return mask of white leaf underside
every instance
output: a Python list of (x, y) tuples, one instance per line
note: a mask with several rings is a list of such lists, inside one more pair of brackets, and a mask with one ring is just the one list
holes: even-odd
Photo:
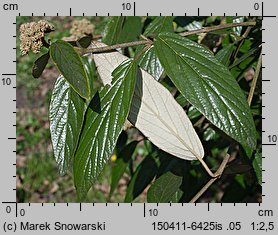
[[(149, 74), (145, 71), (141, 69), (142, 75), (142, 80), (137, 80), (135, 91), (128, 118), (131, 123), (138, 129), (154, 144), (161, 149), (177, 157), (188, 160), (197, 160), (196, 156), (200, 158), (204, 157), (204, 151), (201, 142), (184, 110), (175, 100), (169, 91)], [(129, 58), (116, 51), (106, 53), (101, 53), (93, 55), (98, 72), (104, 84), (111, 84), (113, 71), (120, 63)], [(93, 42), (92, 47), (102, 47), (107, 45), (99, 42)]]

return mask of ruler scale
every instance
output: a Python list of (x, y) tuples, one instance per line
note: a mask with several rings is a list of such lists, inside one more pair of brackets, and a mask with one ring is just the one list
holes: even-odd
[[(1, 1), (0, 7), (1, 43), (1, 73), (0, 102), (2, 111), (0, 132), (1, 148), (0, 182), (2, 187), (1, 192), (0, 216), (1, 234), (14, 232), (20, 234), (40, 233), (47, 230), (50, 234), (87, 233), (98, 232), (104, 234), (140, 234), (144, 233), (153, 234), (165, 233), (178, 234), (184, 233), (193, 234), (245, 234), (250, 232), (259, 233), (277, 233), (278, 193), (275, 180), (278, 176), (277, 168), (278, 164), (276, 140), (270, 139), (278, 135), (278, 113), (276, 108), (278, 83), (276, 77), (275, 67), (277, 50), (276, 39), (277, 19), (276, 15), (277, 3), (273, 1), (244, 1), (234, 0), (219, 4), (218, 0), (186, 2), (176, 0), (159, 2), (158, 7), (155, 1), (112, 1), (105, 0), (98, 2), (87, 1), (77, 2), (55, 1), (51, 0), (42, 3), (43, 7), (35, 0), (23, 1)], [(182, 203), (178, 204), (172, 203), (163, 204), (135, 203), (16, 203), (16, 110), (16, 20), (16, 16), (110, 16), (108, 15), (141, 16), (153, 15), (218, 16), (262, 16), (263, 56), (262, 74), (263, 118), (262, 143), (263, 147), (263, 203), (236, 203), (228, 204), (216, 203), (188, 204)]]

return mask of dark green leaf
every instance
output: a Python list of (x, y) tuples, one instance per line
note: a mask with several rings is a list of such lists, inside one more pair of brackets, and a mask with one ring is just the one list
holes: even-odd
[(249, 171), (251, 171), (249, 170), (253, 168), (248, 164), (243, 164), (233, 163), (235, 164), (230, 164), (230, 165), (226, 167), (223, 173), (225, 175), (233, 174), (233, 175), (245, 173)]
[(94, 93), (95, 93), (98, 87), (94, 82), (96, 79), (97, 78), (96, 67), (94, 63), (93, 58), (92, 56), (84, 56), (86, 57), (82, 57), (83, 65), (84, 63), (85, 70), (89, 79), (90, 93), (92, 97)]
[(112, 45), (118, 43), (130, 42), (135, 40), (140, 36), (142, 28), (141, 19), (140, 17), (136, 17), (132, 16), (133, 17), (114, 16), (116, 17), (111, 17), (110, 21), (107, 24), (104, 30), (103, 37), (103, 42), (109, 45)]
[(261, 48), (252, 48), (252, 49), (236, 60), (234, 62), (230, 67), (229, 65), (229, 69), (231, 69), (243, 62), (243, 61), (247, 59), (258, 52)]
[(243, 181), (244, 181), (244, 176), (240, 175), (236, 176), (235, 175), (233, 182), (225, 188), (225, 191), (223, 196), (221, 200), (221, 202), (226, 203), (233, 203), (240, 202), (247, 196), (248, 192), (246, 189), (246, 187)]
[[(153, 76), (156, 80), (159, 80), (164, 70), (156, 54), (155, 50), (153, 46), (152, 46), (139, 58), (138, 63), (142, 69), (143, 69)], [(140, 47), (141, 49), (139, 52), (141, 51), (143, 47)]]
[(138, 141), (132, 141), (132, 142), (125, 146), (118, 155), (116, 160), (115, 165), (112, 169), (111, 179), (110, 196), (112, 195), (117, 186), (119, 181), (123, 175), (134, 152), (138, 143)]
[[(152, 46), (139, 58), (138, 63), (140, 66), (142, 68), (150, 74), (157, 80), (160, 78), (164, 70), (157, 56), (153, 46)], [(163, 32), (173, 32), (173, 18), (175, 17), (171, 17), (167, 16), (168, 17), (158, 17), (152, 22), (150, 24), (146, 29), (144, 33), (145, 36), (156, 36), (158, 33)], [(137, 50), (137, 55), (144, 47), (144, 46), (140, 46)]]
[(252, 162), (253, 168), (257, 177), (258, 181), (259, 184), (262, 185), (262, 153), (258, 152), (256, 152), (255, 157)]
[[(178, 158), (172, 157), (174, 156), (170, 154), (159, 149), (158, 151), (159, 161), (160, 162), (158, 171), (157, 175), (157, 179), (158, 178), (165, 173), (169, 171), (172, 171), (177, 168), (178, 164), (181, 164), (180, 160), (181, 161), (185, 161)], [(176, 171), (175, 173), (177, 173)]]
[(125, 19), (124, 23), (123, 28), (120, 34), (119, 39), (117, 42), (118, 43), (131, 42), (136, 40), (140, 36), (142, 28), (141, 17), (135, 16), (127, 16)]
[(128, 186), (125, 199), (125, 202), (131, 202), (144, 191), (144, 190), (151, 182), (155, 176), (157, 172), (158, 168), (156, 163), (152, 155), (149, 155), (145, 157), (145, 158), (137, 168)]
[(78, 41), (65, 41), (68, 43), (72, 46), (74, 47), (78, 47), (77, 46), (76, 42)]
[[(187, 115), (191, 120), (199, 117), (202, 115), (196, 108), (193, 107), (195, 106), (190, 106), (187, 112)], [(187, 99), (181, 94), (180, 94), (175, 98), (177, 102), (178, 102), (180, 106), (184, 107), (189, 104)]]
[(180, 106), (184, 107), (189, 104), (188, 103), (188, 102), (186, 98), (181, 94), (179, 94), (175, 99), (178, 103)]
[(109, 22), (107, 23), (103, 33), (102, 43), (103, 42), (108, 45), (112, 45), (118, 43), (124, 25), (125, 17), (121, 16), (115, 16), (111, 17)]
[(127, 142), (128, 138), (128, 136), (126, 132), (126, 131), (123, 130), (120, 135), (117, 141), (115, 149), (115, 154), (118, 155), (119, 155), (119, 154), (125, 146)]
[(256, 131), (254, 122), (245, 96), (237, 83), (227, 68), (218, 61), (207, 49), (192, 41), (181, 36), (170, 33), (162, 33), (155, 39), (155, 46), (157, 54), (167, 74), (179, 90), (186, 98), (193, 105), (210, 120), (213, 124), (240, 143), (244, 146), (255, 149), (256, 145)]
[(173, 32), (173, 21), (174, 17), (170, 16), (165, 16), (161, 17), (157, 17), (149, 24), (144, 33), (145, 36), (148, 37), (154, 37), (158, 35), (159, 33), (164, 32)]
[(175, 203), (181, 202), (180, 201), (183, 196), (184, 192), (180, 189), (178, 189), (174, 194), (171, 199), (170, 202)]
[(234, 48), (233, 44), (229, 44), (224, 47), (217, 53), (215, 57), (219, 60), (218, 61), (222, 63), (223, 65), (228, 66), (230, 61), (230, 58), (233, 52)]
[(182, 183), (179, 188), (174, 194), (170, 200), (170, 202), (174, 202), (172, 203), (184, 201), (185, 192), (189, 193), (190, 191), (192, 194), (192, 187), (189, 186), (189, 179), (188, 181), (190, 174), (189, 167), (191, 162), (189, 161), (185, 161), (177, 158), (173, 158), (173, 156), (167, 153), (160, 150), (158, 155), (159, 157), (159, 163), (160, 161), (159, 169), (157, 174), (157, 178), (164, 175), (167, 172), (171, 171), (174, 175), (179, 176), (182, 178)]
[(135, 85), (136, 77), (140, 75), (135, 62), (128, 60), (117, 67), (112, 74), (114, 78), (111, 86), (107, 85), (98, 93), (96, 93), (91, 102), (87, 111), (84, 124), (79, 143), (74, 160), (74, 180), (78, 195), (81, 200), (85, 198), (88, 191), (103, 169), (106, 163), (111, 156), (128, 114)]
[(79, 39), (76, 43), (77, 45), (83, 48), (86, 48), (91, 44), (92, 40), (92, 35), (87, 35), (89, 36), (85, 36)]
[(64, 77), (69, 83), (76, 92), (82, 97), (86, 99), (90, 99), (90, 94), (89, 79), (86, 73), (84, 65), (79, 55), (70, 44), (64, 41), (59, 40), (51, 44), (50, 49), (50, 55), (53, 61), (61, 73)]
[(178, 190), (182, 183), (182, 177), (175, 174), (169, 171), (168, 172), (164, 174), (157, 179), (155, 181), (151, 186), (148, 191), (147, 194), (147, 201), (150, 203), (168, 203), (173, 197)]
[(47, 53), (39, 57), (34, 63), (32, 71), (32, 74), (34, 78), (39, 78), (44, 70), (47, 64), (50, 57), (49, 52), (47, 52)]
[(76, 47), (87, 48), (92, 42), (92, 38), (93, 38), (91, 34), (86, 36), (85, 36), (76, 41), (67, 41), (67, 43), (68, 43), (74, 47)]
[(65, 174), (70, 163), (73, 158), (77, 145), (83, 122), (86, 108), (85, 100), (80, 97), (71, 87), (67, 81), (61, 75), (57, 80), (53, 89), (49, 111), (50, 129), (54, 153), (55, 158), (59, 169), (60, 174)]

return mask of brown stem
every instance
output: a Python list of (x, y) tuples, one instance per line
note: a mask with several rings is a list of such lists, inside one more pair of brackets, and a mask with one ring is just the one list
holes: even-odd
[(202, 124), (205, 120), (205, 116), (203, 116), (193, 125), (196, 127)]
[(220, 166), (216, 172), (215, 175), (217, 175), (217, 177), (215, 177), (209, 180), (203, 188), (189, 201), (192, 203), (196, 202), (203, 194), (205, 192), (206, 192), (209, 187), (219, 178), (220, 178), (229, 160), (230, 156), (231, 155), (227, 154), (226, 155), (223, 160)]
[[(152, 43), (152, 41), (148, 39), (146, 40), (147, 39), (143, 40), (137, 41), (132, 42), (117, 44), (110, 46), (101, 47), (97, 48), (86, 49), (81, 51), (82, 54), (95, 53), (100, 53), (109, 51), (114, 50), (120, 48), (124, 48), (132, 46), (143, 45), (151, 45)], [(179, 35), (183, 36), (187, 36), (196, 34), (201, 33), (205, 33), (219, 30), (233, 27), (244, 26), (255, 26), (256, 24), (256, 22), (242, 22), (240, 23), (234, 23), (222, 25), (207, 27), (206, 27), (202, 29), (194, 30), (192, 31), (179, 33)], [(98, 37), (101, 38), (101, 37), (102, 36)]]
[(257, 64), (255, 73), (251, 86), (248, 97), (248, 103), (250, 107), (253, 97), (257, 82), (260, 72), (262, 63), (262, 53), (261, 53)]
[(235, 27), (242, 26), (255, 26), (256, 24), (257, 23), (252, 21), (250, 22), (245, 22), (233, 23), (220, 25), (207, 27), (201, 29), (193, 30), (192, 31), (179, 33), (179, 35), (183, 36), (187, 36), (202, 33), (206, 33), (219, 30)]
[(107, 46), (96, 48), (86, 49), (82, 51), (83, 54), (94, 53), (100, 53), (109, 51), (121, 48), (124, 48), (133, 46), (149, 44), (152, 42), (149, 40), (140, 40), (142, 41), (137, 41), (125, 43), (117, 44), (111, 46)]
[(102, 38), (102, 35), (98, 34), (100, 35), (93, 35), (93, 40), (97, 40)]
[(149, 49), (152, 45), (153, 44), (149, 44), (145, 46), (134, 58), (135, 62), (136, 61)]
[(239, 43), (238, 47), (237, 48), (236, 53), (235, 51), (233, 58), (234, 56), (234, 60), (237, 56), (237, 55), (239, 52), (244, 42), (244, 40), (248, 35), (250, 32), (252, 28), (250, 25), (246, 30), (242, 36), (237, 39), (237, 43)]

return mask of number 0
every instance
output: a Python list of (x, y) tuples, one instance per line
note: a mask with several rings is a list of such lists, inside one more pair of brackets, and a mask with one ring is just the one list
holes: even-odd
[(9, 213), (7, 214), (11, 213), (11, 208), (12, 207), (8, 206), (6, 208), (6, 213)]
[(20, 209), (19, 213), (21, 217), (22, 215), (22, 217), (25, 216), (25, 210), (24, 209)]
[(257, 10), (259, 10), (260, 6), (259, 3), (255, 3), (254, 5), (254, 9)]

